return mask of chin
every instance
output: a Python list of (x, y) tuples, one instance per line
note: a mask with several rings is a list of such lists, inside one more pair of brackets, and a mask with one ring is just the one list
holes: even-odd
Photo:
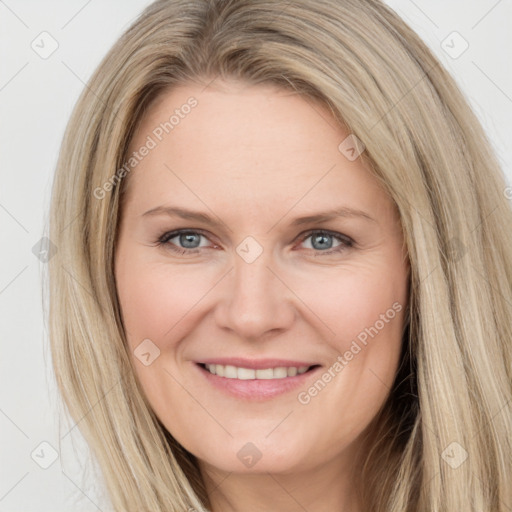
[(222, 471), (229, 472), (250, 474), (269, 473), (290, 473), (305, 469), (307, 459), (304, 446), (299, 447), (291, 443), (277, 437), (273, 440), (260, 436), (254, 436), (254, 441), (237, 438), (230, 439), (228, 443), (216, 445), (214, 451), (210, 445), (202, 450), (190, 450), (201, 461), (207, 465)]

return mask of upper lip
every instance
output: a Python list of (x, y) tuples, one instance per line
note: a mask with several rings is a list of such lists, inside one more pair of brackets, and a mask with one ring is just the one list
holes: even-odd
[(317, 365), (318, 363), (307, 361), (302, 361), (279, 359), (265, 358), (267, 359), (258, 359), (236, 358), (230, 357), (232, 358), (211, 358), (198, 361), (199, 364), (217, 364), (225, 366), (229, 365), (242, 368), (253, 369), (264, 369), (280, 367), (309, 367)]

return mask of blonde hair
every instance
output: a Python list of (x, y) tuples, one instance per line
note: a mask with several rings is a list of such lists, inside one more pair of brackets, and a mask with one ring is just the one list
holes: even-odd
[[(271, 0), (162, 0), (151, 3), (108, 53), (85, 88), (70, 119), (59, 158), (52, 194), (49, 237), (59, 250), (49, 263), (50, 293), (49, 324), (53, 366), (63, 400), (98, 461), (115, 511), (203, 511), (210, 506), (195, 458), (173, 439), (152, 411), (134, 375), (117, 297), (113, 263), (122, 194), (130, 177), (115, 174), (126, 162), (128, 146), (144, 112), (155, 98), (175, 85), (193, 82), (206, 84), (215, 77), (242, 80), (249, 84), (275, 84), (324, 103), (347, 131), (357, 136), (367, 147), (361, 156), (398, 205), (411, 267), (409, 319), (405, 332), (402, 363), (389, 399), (374, 421), (367, 440), (372, 443), (362, 468), (364, 510), (375, 512), (459, 512), (463, 510), (503, 512), (512, 508), (512, 274), (511, 209), (505, 197), (505, 183), (497, 160), (479, 122), (453, 80), (418, 36), (390, 9), (378, 0), (297, 0), (288, 3)], [(114, 177), (118, 177), (101, 199), (96, 192)]]

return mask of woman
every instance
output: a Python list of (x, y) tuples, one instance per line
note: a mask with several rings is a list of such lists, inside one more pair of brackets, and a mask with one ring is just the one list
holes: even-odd
[(483, 131), (452, 79), (417, 36), (392, 11), (377, 0), (302, 0), (290, 3), (261, 0), (168, 0), (152, 3), (105, 57), (80, 99), (68, 127), (58, 165), (52, 199), (50, 237), (60, 250), (50, 262), (50, 331), (54, 367), (64, 400), (98, 459), (115, 510), (216, 511), (296, 510), (409, 511), (509, 510), (512, 506), (512, 374), (512, 246), (507, 231), (512, 224), (504, 179)]

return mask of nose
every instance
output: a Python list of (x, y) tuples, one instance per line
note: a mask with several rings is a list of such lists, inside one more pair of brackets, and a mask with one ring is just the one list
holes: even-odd
[(263, 252), (255, 261), (249, 262), (235, 254), (234, 264), (232, 269), (223, 281), (222, 298), (217, 306), (215, 316), (217, 324), (220, 328), (232, 330), (239, 338), (255, 341), (272, 332), (283, 332), (290, 328), (294, 320), (296, 313), (293, 303), (293, 293), (287, 286), (285, 281), (276, 270), (267, 251)]

